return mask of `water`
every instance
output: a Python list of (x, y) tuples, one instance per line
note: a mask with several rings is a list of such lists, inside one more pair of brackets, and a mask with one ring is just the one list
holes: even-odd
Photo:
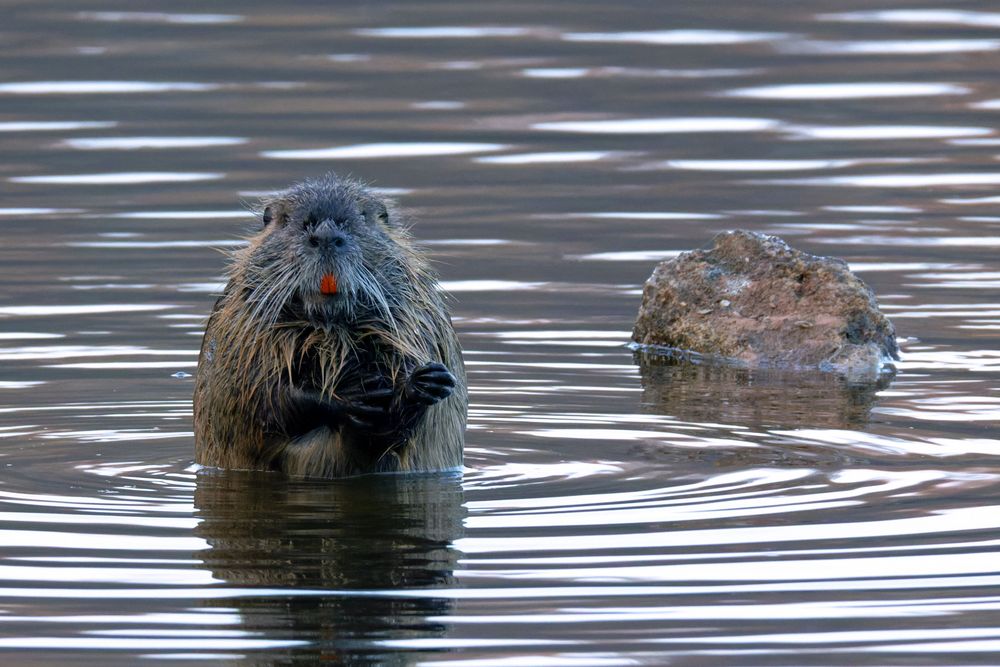
[[(999, 14), (990, 3), (834, 2), (633, 2), (581, 2), (295, 4), (217, 2), (137, 12), (127, 4), (7, 3), (0, 89), (0, 229), (0, 659), (5, 664), (188, 664), (213, 659), (243, 664), (595, 665), (994, 664), (1000, 645), (1000, 261)], [(194, 472), (190, 399), (201, 328), (222, 280), (223, 251), (254, 225), (245, 208), (257, 195), (331, 168), (372, 181), (410, 210), (454, 300), (455, 322), (467, 352), (472, 402), (465, 474), (307, 482), (256, 474)], [(643, 282), (658, 261), (733, 227), (778, 234), (805, 251), (843, 256), (875, 290), (902, 337), (903, 360), (891, 385), (852, 388), (831, 377), (755, 373), (637, 358), (625, 348)]]

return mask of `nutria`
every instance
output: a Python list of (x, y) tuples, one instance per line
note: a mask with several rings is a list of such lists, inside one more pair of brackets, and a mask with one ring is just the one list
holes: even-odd
[(202, 465), (226, 468), (281, 470), (293, 475), (332, 478), (372, 472), (441, 470), (461, 466), (467, 404), (465, 376), (460, 347), (436, 279), (396, 213), (361, 183), (330, 174), (298, 184), (260, 202), (261, 229), (233, 256), (228, 283), (210, 315), (201, 349), (194, 398), (196, 461)]

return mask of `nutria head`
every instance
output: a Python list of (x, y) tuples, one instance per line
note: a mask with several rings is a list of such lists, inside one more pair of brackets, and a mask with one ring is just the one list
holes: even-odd
[(328, 174), (320, 178), (307, 180), (260, 202), (260, 229), (246, 248), (237, 253), (232, 276), (243, 286), (243, 297), (258, 325), (270, 325), (288, 321), (306, 321), (318, 328), (354, 327), (359, 322), (381, 321), (387, 329), (395, 329), (396, 314), (413, 300), (425, 267), (414, 253), (404, 226), (391, 218), (386, 204), (359, 182)]

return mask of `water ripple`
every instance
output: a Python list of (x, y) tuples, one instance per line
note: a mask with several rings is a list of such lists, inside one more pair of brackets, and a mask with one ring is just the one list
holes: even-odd
[(531, 126), (533, 130), (595, 134), (664, 134), (700, 132), (752, 132), (775, 131), (781, 127), (781, 123), (775, 120), (758, 118), (696, 117), (694, 118), (645, 118), (610, 120), (572, 121), (557, 121), (536, 123)]
[(761, 99), (810, 100), (896, 98), (938, 96), (965, 95), (971, 92), (968, 87), (947, 83), (888, 82), (842, 83), (809, 83), (760, 86), (736, 89), (725, 92), (725, 96)]
[(993, 129), (984, 127), (929, 126), (908, 125), (875, 125), (871, 126), (822, 126), (789, 128), (796, 138), (823, 140), (841, 140), (882, 141), (916, 139), (946, 139), (958, 137), (975, 137), (993, 134)]
[(689, 30), (633, 31), (621, 32), (567, 33), (561, 36), (563, 40), (574, 42), (630, 43), (658, 45), (726, 45), (762, 42), (771, 42), (788, 38), (788, 34), (782, 33), (730, 31), (723, 30)]
[(121, 23), (160, 23), (190, 25), (213, 25), (239, 23), (245, 19), (242, 15), (232, 14), (197, 13), (176, 13), (125, 11), (93, 11), (89, 12), (78, 12), (77, 17), (83, 20), (91, 21)]
[(115, 127), (119, 124), (114, 121), (6, 121), (0, 123), (0, 132), (32, 132), (63, 131), (87, 129), (102, 129)]
[(402, 39), (457, 39), (507, 37), (517, 37), (531, 34), (533, 30), (529, 28), (519, 27), (484, 26), (430, 26), (426, 27), (396, 27), (355, 29), (353, 33), (362, 36)]
[(536, 164), (559, 164), (583, 162), (593, 162), (605, 160), (619, 154), (614, 152), (588, 151), (573, 151), (571, 152), (527, 153), (497, 156), (474, 158), (475, 162), (485, 164), (519, 165)]
[(29, 95), (64, 94), (75, 95), (108, 94), (159, 93), (166, 92), (203, 92), (216, 90), (220, 88), (219, 84), (184, 82), (115, 81), (36, 81), (34, 82), (0, 83), (0, 94)]
[(955, 25), (977, 27), (1000, 27), (1000, 13), (995, 13), (978, 11), (943, 9), (912, 9), (863, 11), (821, 14), (817, 18), (827, 21), (875, 23), (919, 24)]
[(164, 137), (148, 136), (141, 137), (74, 138), (64, 140), (61, 145), (80, 150), (129, 150), (152, 149), (195, 148), (238, 145), (246, 143), (246, 139), (238, 137)]
[[(930, 516), (837, 523), (755, 526), (735, 528), (711, 528), (653, 533), (648, 532), (588, 534), (552, 536), (470, 537), (460, 539), (455, 547), (466, 554), (553, 552), (580, 551), (585, 552), (620, 549), (676, 548), (681, 547), (812, 542), (819, 546), (828, 543), (832, 546), (844, 540), (951, 533), (960, 530), (992, 531), (1000, 528), (995, 506), (941, 510)], [(689, 581), (693, 576), (702, 581), (760, 580), (831, 579), (821, 573), (823, 567), (832, 565), (826, 558), (799, 562), (800, 575), (786, 577), (779, 563), (756, 562), (766, 568), (763, 573), (751, 568), (742, 573), (731, 571), (727, 574), (712, 571), (698, 572), (695, 566), (686, 566), (683, 574), (665, 573), (656, 580)], [(960, 574), (1000, 574), (993, 554), (983, 553), (981, 558), (950, 571), (953, 559), (941, 566), (930, 555), (913, 560), (912, 573), (901, 579), (913, 576), (956, 576)], [(878, 558), (856, 559), (853, 564), (865, 563), (884, 572), (882, 580), (867, 582), (880, 588), (887, 585), (886, 579), (899, 575)], [(836, 579), (854, 580), (857, 585), (864, 579), (849, 565), (842, 566)], [(724, 567), (732, 570), (732, 566), (725, 562)], [(815, 509), (824, 509), (818, 503)]]
[(911, 55), (969, 53), (1000, 50), (1000, 40), (992, 39), (923, 39), (917, 40), (826, 41), (797, 41), (780, 46), (783, 52), (795, 54), (852, 55)]
[(167, 304), (93, 304), (87, 305), (75, 304), (73, 305), (22, 306), (12, 306), (0, 307), (0, 316), (59, 316), (132, 312), (147, 312), (169, 310), (178, 306)]
[(947, 186), (991, 185), (1000, 184), (1000, 172), (979, 172), (923, 174), (919, 173), (877, 174), (854, 175), (801, 179), (792, 179), (769, 181), (772, 183), (784, 185), (828, 186), (841, 187), (886, 188), (921, 188)]
[(92, 185), (119, 185), (157, 183), (184, 183), (222, 179), (225, 174), (208, 172), (116, 172), (112, 173), (49, 175), (12, 177), (7, 180), (14, 183), (41, 184)]
[(265, 151), (261, 153), (262, 157), (274, 159), (303, 159), (307, 160), (336, 159), (367, 159), (378, 158), (459, 155), (497, 151), (507, 147), (499, 144), (460, 142), (414, 142), (412, 143), (388, 143), (366, 144), (316, 149)]

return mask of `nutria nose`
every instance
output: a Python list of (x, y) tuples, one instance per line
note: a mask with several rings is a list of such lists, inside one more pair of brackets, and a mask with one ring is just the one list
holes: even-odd
[(347, 239), (345, 234), (336, 225), (331, 219), (325, 219), (316, 226), (309, 234), (309, 242), (312, 247), (322, 247), (325, 249), (344, 247)]

